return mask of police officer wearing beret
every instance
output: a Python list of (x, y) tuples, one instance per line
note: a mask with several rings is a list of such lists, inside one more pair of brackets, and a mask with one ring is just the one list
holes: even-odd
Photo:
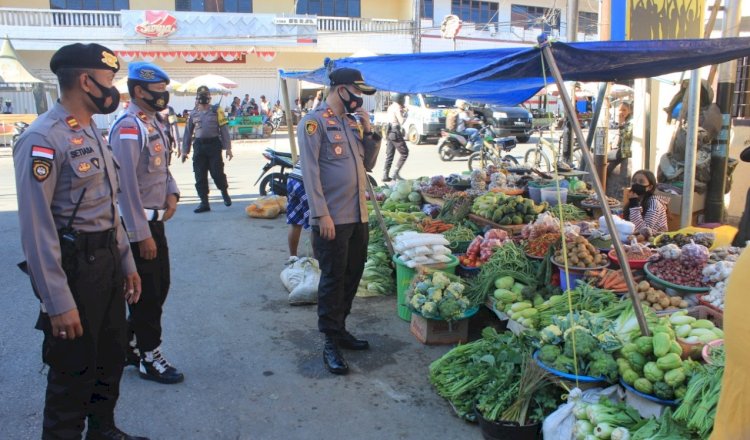
[(119, 105), (119, 92), (111, 84), (120, 64), (112, 51), (100, 45), (78, 43), (62, 47), (51, 57), (50, 68), (57, 76), (62, 96), (51, 110), (41, 115), (21, 136), (13, 152), (18, 198), (21, 239), (33, 288), (42, 303), (37, 328), (43, 331), (42, 359), (49, 366), (42, 439), (80, 438), (88, 417), (87, 439), (134, 439), (116, 428), (114, 414), (125, 357), (125, 302), (136, 303), (140, 295), (141, 283), (116, 206), (116, 197), (119, 191), (117, 165), (110, 148), (92, 119), (92, 115), (112, 113)]
[(194, 212), (199, 213), (210, 211), (208, 200), (208, 175), (209, 171), (216, 186), (221, 192), (225, 206), (230, 206), (232, 202), (228, 192), (228, 185), (221, 153), (222, 149), (226, 151), (227, 160), (232, 160), (231, 143), (227, 120), (222, 109), (218, 105), (210, 106), (211, 96), (208, 86), (200, 86), (197, 90), (197, 106), (190, 114), (187, 122), (182, 145), (182, 162), (184, 163), (190, 151), (191, 144), (194, 138), (194, 146), (193, 165), (196, 183), (196, 189), (201, 202)]
[(170, 266), (165, 224), (175, 213), (179, 196), (179, 189), (168, 168), (170, 153), (167, 121), (158, 113), (168, 108), (169, 93), (166, 89), (170, 81), (168, 75), (156, 65), (143, 61), (129, 64), (127, 81), (131, 102), (127, 109), (114, 121), (110, 130), (110, 140), (115, 156), (120, 164), (121, 193), (117, 200), (142, 283), (142, 293), (139, 303), (130, 305), (129, 325), (131, 333), (131, 341), (128, 356), (128, 363), (139, 367), (139, 373), (142, 378), (168, 384), (181, 382), (185, 377), (165, 359), (160, 350), (162, 332), (161, 321), (162, 311), (170, 286)]
[(323, 354), (325, 367), (334, 374), (347, 374), (349, 369), (340, 349), (361, 350), (369, 348), (369, 342), (355, 338), (345, 327), (365, 264), (368, 241), (368, 212), (365, 198), (367, 171), (371, 171), (376, 161), (381, 138), (371, 130), (369, 115), (363, 108), (362, 94), (374, 95), (375, 89), (366, 85), (359, 70), (342, 68), (330, 73), (330, 92), (326, 100), (302, 119), (298, 127), (298, 142), (300, 146), (303, 180), (310, 210), (310, 221), (313, 231), (313, 246), (320, 264), (321, 276), (318, 291), (318, 329), (326, 336)]

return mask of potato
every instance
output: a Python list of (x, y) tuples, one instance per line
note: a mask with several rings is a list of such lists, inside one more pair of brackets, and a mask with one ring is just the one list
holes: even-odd
[(683, 300), (681, 300), (678, 306), (680, 308), (684, 309), (689, 307), (689, 305), (687, 301)]
[(652, 305), (652, 308), (657, 311), (662, 311), (663, 309), (663, 307), (659, 304), (657, 303)]
[(671, 304), (671, 303), (668, 297), (664, 297), (659, 300), (659, 304), (663, 307), (661, 308), (666, 308), (670, 306)]
[(649, 283), (648, 282), (644, 280), (644, 281), (639, 282), (637, 286), (637, 290), (641, 292), (646, 292), (651, 287)]
[(646, 294), (645, 293), (641, 291), (642, 292), (637, 292), (638, 299), (642, 301), (645, 300), (646, 296)]
[(597, 265), (602, 263), (602, 258), (603, 258), (601, 254), (596, 254), (593, 260)]
[(647, 293), (646, 298), (649, 303), (653, 304), (657, 304), (659, 303), (658, 299), (655, 294), (651, 293)]
[(679, 297), (675, 296), (676, 297), (670, 297), (670, 302), (671, 306), (676, 307), (678, 307), (682, 301), (683, 300)]

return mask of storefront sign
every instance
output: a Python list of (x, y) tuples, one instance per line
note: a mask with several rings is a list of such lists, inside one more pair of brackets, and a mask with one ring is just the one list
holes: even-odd
[(277, 17), (272, 21), (277, 25), (282, 25), (305, 26), (317, 26), (317, 17)]
[(170, 35), (177, 31), (177, 20), (174, 16), (170, 15), (168, 11), (144, 11), (144, 21), (141, 23), (135, 26), (135, 31), (139, 34), (151, 38), (162, 38)]

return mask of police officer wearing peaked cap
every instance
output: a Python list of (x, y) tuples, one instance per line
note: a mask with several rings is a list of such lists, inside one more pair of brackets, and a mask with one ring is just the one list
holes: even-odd
[(368, 212), (365, 198), (367, 171), (371, 171), (377, 159), (381, 138), (371, 130), (368, 113), (362, 108), (363, 102), (362, 94), (372, 95), (376, 90), (365, 83), (360, 72), (354, 69), (342, 68), (330, 73), (330, 92), (326, 100), (301, 120), (298, 129), (298, 143), (300, 147), (304, 186), (310, 210), (310, 221), (313, 231), (313, 246), (320, 264), (321, 276), (318, 291), (318, 328), (325, 336), (323, 355), (324, 366), (333, 374), (347, 374), (350, 368), (339, 349), (361, 350), (369, 349), (369, 342), (354, 337), (347, 329), (346, 322), (365, 264), (368, 241)]
[(125, 356), (125, 299), (131, 304), (139, 300), (141, 286), (126, 235), (116, 210), (116, 196), (119, 190), (116, 162), (109, 147), (92, 119), (92, 115), (112, 113), (119, 104), (119, 92), (111, 84), (120, 64), (112, 51), (100, 45), (78, 43), (62, 47), (52, 57), (49, 68), (57, 75), (62, 97), (51, 110), (41, 115), (20, 137), (13, 153), (18, 199), (21, 240), (33, 288), (42, 304), (36, 327), (43, 331), (42, 360), (49, 365), (42, 439), (80, 438), (88, 418), (87, 439), (138, 439), (122, 432), (115, 425), (114, 415)]
[(140, 376), (145, 379), (169, 384), (181, 382), (185, 376), (168, 362), (161, 352), (162, 332), (161, 321), (162, 311), (170, 286), (170, 266), (165, 224), (175, 213), (179, 196), (179, 189), (168, 167), (170, 153), (168, 128), (166, 122), (159, 113), (168, 108), (169, 94), (166, 88), (170, 81), (168, 75), (156, 65), (143, 61), (129, 64), (127, 85), (132, 101), (127, 109), (119, 115), (110, 128), (110, 140), (115, 155), (121, 165), (120, 174), (122, 191), (118, 203), (130, 242), (138, 272), (141, 277), (143, 290), (139, 303), (130, 305), (129, 327), (131, 339), (128, 355), (128, 363), (138, 367)]
[(208, 200), (208, 175), (209, 171), (215, 184), (220, 191), (225, 205), (230, 206), (232, 202), (228, 192), (228, 185), (221, 153), (222, 149), (226, 151), (227, 160), (232, 160), (231, 144), (227, 119), (219, 105), (211, 105), (211, 96), (209, 88), (204, 85), (197, 88), (197, 106), (190, 114), (186, 126), (182, 146), (182, 162), (184, 163), (190, 151), (191, 145), (194, 141), (193, 167), (196, 181), (195, 187), (201, 202), (194, 212), (199, 213), (210, 211)]

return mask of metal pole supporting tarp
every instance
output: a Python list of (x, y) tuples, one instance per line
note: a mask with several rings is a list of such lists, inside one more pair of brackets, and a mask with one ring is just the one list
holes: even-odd
[[(603, 213), (627, 285), (629, 298), (632, 302), (641, 333), (646, 336), (650, 334), (640, 302), (636, 294), (636, 286), (628, 260), (625, 253), (612, 216), (604, 189), (597, 173), (591, 173), (595, 191), (600, 201)], [(562, 75), (556, 63), (547, 35), (543, 33), (538, 39), (540, 48), (544, 57), (557, 84), (564, 107), (582, 151), (583, 157), (589, 169), (594, 169), (594, 164), (592, 156), (579, 122), (575, 116), (575, 108), (565, 87)]]
[(288, 129), (288, 134), (293, 164), (296, 163), (298, 159), (294, 129), (294, 116), (291, 109), (291, 104), (288, 91), (288, 86), (286, 78), (280, 75), (282, 91), (282, 96), (284, 100), (284, 104), (286, 116), (286, 120)]
[(689, 85), (688, 92), (687, 130), (684, 165), (684, 180), (682, 197), (681, 216), (680, 227), (684, 228), (692, 224), (693, 201), (693, 196), (696, 172), (695, 171), (697, 155), (697, 140), (701, 87), (700, 69), (692, 70)]

